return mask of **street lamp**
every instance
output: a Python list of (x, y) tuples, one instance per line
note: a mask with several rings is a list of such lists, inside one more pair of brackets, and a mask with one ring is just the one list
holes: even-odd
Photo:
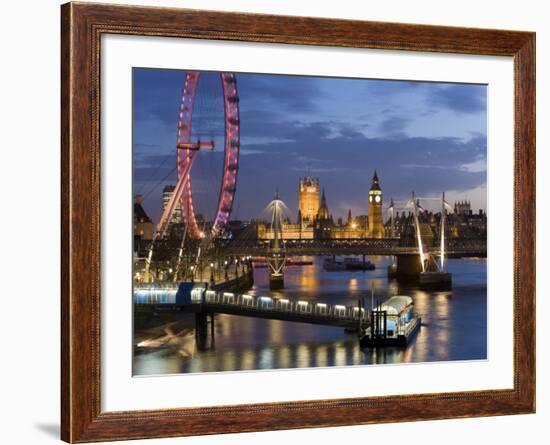
[(214, 263), (211, 262), (210, 265), (210, 280), (213, 284), (215, 282), (214, 273)]
[(193, 265), (190, 266), (191, 276), (191, 281), (194, 282), (194, 272), (195, 266)]
[(224, 262), (225, 279), (227, 282), (228, 278), (228, 262), (226, 259)]

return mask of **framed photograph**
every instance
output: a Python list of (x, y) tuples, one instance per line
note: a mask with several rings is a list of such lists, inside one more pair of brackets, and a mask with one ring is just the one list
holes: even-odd
[(535, 412), (535, 33), (525, 32), (110, 5), (68, 3), (62, 6), (62, 247), (62, 439), (70, 443), (527, 413)]

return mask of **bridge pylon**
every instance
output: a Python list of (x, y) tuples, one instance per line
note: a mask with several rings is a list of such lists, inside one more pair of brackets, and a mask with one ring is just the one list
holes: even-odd
[(272, 215), (273, 239), (271, 245), (268, 249), (267, 256), (267, 260), (269, 267), (269, 279), (270, 289), (276, 290), (284, 288), (284, 270), (286, 262), (286, 256), (282, 232), (282, 206), (283, 204), (276, 193), (274, 200), (270, 204), (272, 211)]

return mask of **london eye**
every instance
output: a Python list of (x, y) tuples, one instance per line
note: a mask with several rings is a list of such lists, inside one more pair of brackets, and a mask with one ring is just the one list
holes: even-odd
[[(190, 238), (196, 239), (206, 236), (203, 229), (199, 226), (194, 198), (191, 175), (192, 168), (198, 153), (202, 150), (213, 150), (215, 141), (202, 141), (194, 137), (201, 137), (200, 133), (192, 131), (196, 124), (200, 125), (198, 114), (196, 108), (197, 94), (201, 73), (196, 71), (189, 71), (186, 75), (181, 98), (178, 122), (177, 145), (178, 182), (182, 182), (181, 198), (180, 199), (182, 216), (187, 227), (187, 233)], [(209, 231), (212, 236), (218, 235), (228, 223), (233, 206), (236, 189), (239, 166), (240, 133), (239, 110), (239, 99), (235, 74), (222, 72), (219, 76), (223, 101), (224, 141), (223, 162), (221, 180), (213, 222)]]
[[(230, 218), (235, 198), (239, 165), (240, 133), (239, 108), (239, 100), (236, 77), (233, 73), (224, 72), (216, 73), (202, 73), (198, 71), (187, 71), (184, 80), (179, 107), (177, 123), (177, 141), (176, 145), (178, 181), (170, 198), (163, 211), (152, 240), (146, 260), (145, 276), (148, 281), (151, 260), (156, 240), (165, 236), (175, 211), (179, 205), (185, 228), (184, 238), (198, 239), (205, 238), (211, 239), (222, 234)], [(194, 191), (192, 185), (192, 167), (201, 168), (200, 152), (213, 152), (217, 140), (223, 147), (223, 156), (220, 186), (214, 193), (215, 206), (208, 225), (204, 217), (199, 221), (197, 208), (201, 206), (205, 209), (209, 206), (208, 192), (217, 182), (215, 176), (219, 174), (219, 170), (203, 172), (202, 186)], [(205, 84), (199, 94), (199, 83), (202, 76)], [(217, 89), (211, 82), (217, 78)]]

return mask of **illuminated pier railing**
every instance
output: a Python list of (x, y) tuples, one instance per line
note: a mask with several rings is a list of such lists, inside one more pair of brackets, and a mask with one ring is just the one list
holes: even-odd
[(245, 313), (255, 312), (259, 313), (272, 314), (276, 313), (294, 315), (301, 317), (313, 317), (317, 319), (324, 319), (358, 324), (360, 315), (362, 320), (366, 320), (365, 309), (357, 306), (348, 306), (337, 304), (328, 304), (323, 302), (299, 300), (295, 300), (287, 298), (278, 298), (266, 296), (254, 296), (246, 294), (237, 294), (196, 288), (191, 291), (191, 305), (204, 305), (207, 310), (233, 309), (232, 313), (240, 312)]
[(179, 289), (174, 286), (158, 284), (138, 287), (134, 289), (134, 303), (142, 307), (148, 306), (163, 310), (172, 310), (196, 313), (220, 313), (245, 316), (337, 326), (354, 329), (360, 326), (366, 327), (369, 323), (369, 314), (363, 307), (338, 304), (330, 304), (318, 301), (307, 301), (303, 299), (281, 298), (232, 293), (207, 289), (206, 284), (181, 283)]
[(134, 296), (134, 304), (176, 304), (176, 296), (178, 289), (178, 284), (163, 283), (161, 284), (153, 284), (143, 285), (134, 288), (133, 296)]

